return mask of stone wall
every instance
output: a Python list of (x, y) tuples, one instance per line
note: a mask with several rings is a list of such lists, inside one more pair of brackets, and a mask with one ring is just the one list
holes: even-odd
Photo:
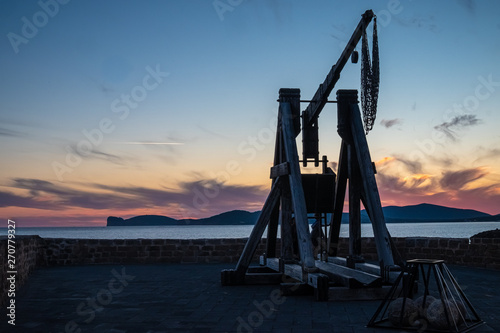
[[(470, 240), (466, 238), (435, 238), (421, 237), (409, 238), (393, 237), (392, 240), (397, 248), (404, 260), (415, 259), (442, 259), (448, 264), (452, 264), (485, 268), (492, 269), (500, 269), (500, 238), (471, 238)], [(377, 253), (374, 238), (362, 238), (362, 249), (363, 257), (368, 260), (377, 260)], [(339, 255), (344, 256), (348, 254), (348, 238), (340, 239), (339, 246)]]
[[(48, 265), (98, 264), (129, 263), (232, 263), (238, 260), (246, 243), (247, 238), (235, 239), (195, 239), (189, 240), (167, 239), (117, 239), (113, 240), (97, 239), (66, 239), (46, 238), (45, 243), (45, 256)], [(266, 242), (261, 242), (260, 247), (257, 253), (262, 253)]]
[[(246, 238), (236, 239), (199, 239), (187, 240), (165, 239), (116, 239), (112, 240), (80, 239), (41, 238), (37, 236), (16, 236), (16, 289), (21, 286), (36, 266), (46, 266), (92, 264), (167, 263), (236, 263), (246, 244)], [(500, 238), (451, 239), (447, 238), (393, 238), (394, 243), (405, 260), (418, 258), (427, 259), (443, 259), (446, 263), (494, 269), (500, 269)], [(3, 236), (0, 240), (0, 262), (2, 266), (0, 280), (1, 302), (3, 306), (8, 288), (7, 277), (7, 238)], [(366, 260), (376, 260), (377, 256), (374, 238), (362, 238), (362, 253)], [(339, 242), (339, 255), (344, 256), (348, 254), (348, 239), (341, 238)], [(254, 257), (255, 262), (265, 252), (266, 240), (263, 238)], [(278, 239), (278, 248), (280, 243)]]
[[(7, 280), (10, 276), (15, 275), (15, 289), (17, 293), (18, 288), (24, 284), (30, 274), (36, 267), (44, 264), (43, 259), (45, 252), (43, 249), (43, 239), (38, 236), (18, 236), (14, 239), (15, 243), (10, 243), (14, 246), (15, 252), (12, 252), (12, 247), (10, 253), (12, 257), (9, 257), (9, 249), (7, 237), (3, 236), (0, 239), (0, 264), (2, 268), (0, 270), (0, 290), (1, 294), (0, 301), (0, 305), (3, 305), (8, 293), (10, 286), (10, 281)], [(15, 257), (15, 265), (13, 268), (8, 266), (13, 262), (7, 261)], [(7, 274), (8, 271), (15, 271), (18, 273), (14, 274)]]

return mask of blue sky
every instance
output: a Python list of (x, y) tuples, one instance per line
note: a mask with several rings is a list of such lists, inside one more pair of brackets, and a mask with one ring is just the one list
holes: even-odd
[[(368, 135), (372, 156), (379, 169), (378, 180), (384, 205), (401, 205), (427, 202), (479, 210), (494, 214), (500, 213), (499, 123), (500, 83), (500, 3), (496, 1), (287, 1), (283, 0), (209, 1), (0, 1), (1, 62), (0, 147), (1, 157), (0, 190), (2, 215), (33, 225), (102, 225), (109, 214), (125, 217), (143, 214), (160, 214), (176, 217), (204, 217), (232, 209), (259, 210), (269, 190), (269, 168), (272, 162), (278, 90), (283, 87), (300, 88), (304, 99), (310, 99), (338, 57), (365, 10), (373, 9), (378, 18), (381, 71), (379, 110), (374, 130)], [(336, 108), (329, 104), (320, 117), (320, 152), (336, 162), (340, 140), (336, 134)], [(360, 65), (348, 63), (335, 89), (359, 89)]]

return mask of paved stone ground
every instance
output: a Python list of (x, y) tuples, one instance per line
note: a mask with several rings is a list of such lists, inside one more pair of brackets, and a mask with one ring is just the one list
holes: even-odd
[[(7, 325), (7, 317), (3, 314), (0, 326), (0, 332), (151, 332), (357, 332), (403, 332), (400, 330), (375, 329), (364, 327), (379, 305), (379, 301), (315, 302), (312, 296), (279, 297), (276, 286), (220, 286), (220, 270), (235, 266), (224, 264), (191, 265), (181, 264), (164, 264), (160, 265), (103, 265), (39, 268), (32, 274), (27, 282), (16, 295), (16, 326)], [(481, 316), (488, 323), (478, 328), (474, 332), (500, 332), (500, 272), (489, 270), (448, 266)], [(272, 310), (269, 305), (275, 302)]]

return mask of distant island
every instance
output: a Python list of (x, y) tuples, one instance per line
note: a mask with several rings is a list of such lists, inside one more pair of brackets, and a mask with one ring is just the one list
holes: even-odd
[[(496, 215), (487, 214), (479, 211), (467, 209), (459, 209), (423, 203), (423, 204), (399, 207), (400, 206), (391, 206), (383, 207), (384, 216), (387, 223), (438, 222), (471, 222), (500, 221), (500, 214)], [(240, 210), (234, 210), (206, 218), (196, 219), (176, 219), (164, 216), (156, 215), (143, 215), (125, 219), (118, 217), (111, 216), (107, 218), (107, 226), (157, 226), (168, 225), (172, 226), (191, 225), (255, 225), (261, 211), (251, 212)], [(361, 213), (361, 223), (370, 223), (367, 213), (364, 209)], [(348, 223), (348, 213), (343, 213), (342, 223)]]

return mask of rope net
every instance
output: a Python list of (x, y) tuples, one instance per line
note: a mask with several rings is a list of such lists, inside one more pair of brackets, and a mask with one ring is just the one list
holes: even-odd
[(378, 40), (376, 18), (374, 20), (373, 32), (372, 57), (370, 60), (368, 41), (365, 28), (363, 31), (362, 38), (361, 71), (361, 103), (363, 115), (363, 119), (366, 135), (373, 127), (376, 116), (380, 76), (379, 67), (379, 57)]

